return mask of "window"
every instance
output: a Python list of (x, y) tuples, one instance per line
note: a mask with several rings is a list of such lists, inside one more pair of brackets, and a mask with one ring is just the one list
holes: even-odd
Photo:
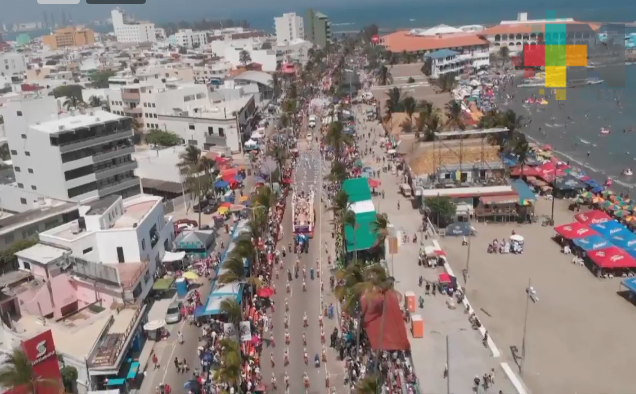
[(145, 251), (145, 239), (146, 238), (142, 239), (141, 245), (142, 247), (142, 251)]
[(34, 174), (32, 173), (34, 173), (33, 169), (29, 168), (28, 169), (28, 173)]
[(18, 183), (18, 187), (21, 189), (24, 189), (24, 183)]
[(24, 139), (28, 138), (27, 137), (26, 134), (21, 134), (21, 138)]
[(27, 156), (31, 156), (31, 155), (29, 151), (25, 151), (25, 155)]
[(146, 124), (146, 127), (149, 128), (150, 128), (150, 124)]
[(119, 263), (124, 263), (125, 261), (124, 256), (124, 252), (122, 247), (116, 247), (117, 255)]
[(21, 116), (19, 117), (23, 116), (22, 111), (17, 111), (17, 116)]
[(37, 190), (37, 187), (34, 185), (32, 185), (31, 188), (33, 190)]
[(189, 130), (195, 130), (195, 126), (192, 124), (189, 125)]
[(11, 150), (10, 153), (11, 151), (11, 155), (15, 156), (19, 153), (15, 150)]
[(208, 133), (209, 135), (213, 135), (214, 134), (214, 130), (213, 127), (208, 127)]
[(26, 198), (20, 198), (20, 201), (22, 205), (26, 205), (27, 203), (27, 202)]
[(155, 107), (155, 103), (153, 103), (151, 104), (153, 108)]
[(23, 265), (25, 270), (30, 270), (31, 266), (29, 265), (31, 264), (25, 261), (23, 261)]
[(87, 254), (91, 252), (92, 252), (93, 248), (91, 247), (88, 248), (83, 250), (82, 252), (83, 254)]
[(221, 128), (220, 126), (219, 131), (219, 136), (223, 137), (225, 136), (224, 132), (224, 128)]

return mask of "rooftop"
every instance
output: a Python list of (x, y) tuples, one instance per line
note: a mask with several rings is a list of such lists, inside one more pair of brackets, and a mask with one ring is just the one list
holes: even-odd
[(447, 49), (443, 49), (430, 53), (426, 54), (425, 57), (429, 57), (433, 59), (440, 59), (445, 58), (450, 56), (454, 56), (459, 54), (459, 52), (454, 51)]
[(62, 118), (34, 125), (31, 125), (31, 128), (46, 133), (53, 134), (65, 131), (88, 127), (94, 125), (117, 120), (124, 119), (124, 117), (100, 110), (90, 114), (83, 114), (72, 116)]
[(479, 45), (487, 45), (489, 42), (473, 33), (461, 33), (443, 34), (432, 36), (424, 36), (414, 35), (407, 31), (398, 31), (381, 37), (387, 49), (393, 52), (401, 52), (405, 51), (410, 52), (461, 47)]
[(119, 195), (111, 195), (104, 198), (85, 204), (91, 209), (85, 215), (101, 215), (107, 211), (113, 204), (121, 198)]
[(518, 34), (545, 33), (545, 25), (556, 24), (565, 24), (567, 32), (573, 30), (594, 32), (599, 30), (601, 26), (600, 24), (576, 21), (570, 20), (572, 21), (556, 21), (552, 22), (544, 21), (534, 21), (512, 22), (508, 22), (485, 29), (477, 33), (482, 36), (501, 34)]
[(59, 202), (62, 205), (52, 206), (48, 206), (19, 213), (0, 219), (0, 234), (6, 233), (12, 231), (20, 227), (41, 221), (49, 217), (76, 210), (79, 206), (75, 203), (69, 203), (58, 200), (52, 200), (52, 204)]
[(133, 201), (131, 201), (124, 205), (124, 212), (122, 216), (117, 219), (113, 227), (114, 228), (132, 228), (136, 224), (143, 220), (146, 215), (151, 211), (153, 207), (161, 202), (162, 198), (158, 197), (144, 196), (144, 198), (138, 198)]
[(26, 259), (44, 265), (46, 265), (64, 256), (64, 255), (69, 252), (64, 249), (59, 248), (39, 243), (28, 248), (15, 253), (15, 255), (21, 258)]

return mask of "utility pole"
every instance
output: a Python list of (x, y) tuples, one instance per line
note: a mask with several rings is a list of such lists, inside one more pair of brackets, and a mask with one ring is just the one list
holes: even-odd
[(446, 376), (447, 390), (447, 394), (451, 394), (450, 389), (450, 362), (449, 341), (449, 337), (450, 336), (446, 335)]
[(538, 303), (539, 299), (535, 290), (531, 285), (531, 279), (528, 280), (528, 286), (525, 291), (526, 291), (526, 302), (524, 324), (522, 342), (522, 351), (521, 358), (519, 364), (519, 374), (523, 376), (523, 366), (526, 356), (526, 344), (527, 324), (529, 308), (529, 303), (531, 299), (533, 303)]
[(469, 276), (469, 268), (470, 260), (471, 246), (472, 228), (470, 220), (470, 213), (469, 211), (468, 222), (468, 231), (469, 229), (468, 239), (467, 252), (466, 267), (464, 271), (464, 278), (465, 286), (466, 288), (467, 284)]

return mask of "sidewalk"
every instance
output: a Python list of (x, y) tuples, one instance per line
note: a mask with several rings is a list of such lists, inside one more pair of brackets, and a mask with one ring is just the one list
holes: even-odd
[[(438, 394), (447, 392), (447, 382), (443, 374), (448, 357), (450, 386), (451, 393), (460, 394), (473, 392), (473, 380), (475, 376), (481, 377), (493, 368), (495, 369), (495, 386), (487, 391), (496, 393), (501, 389), (505, 394), (516, 391), (500, 370), (500, 360), (492, 357), (489, 348), (482, 346), (482, 337), (478, 332), (472, 329), (462, 307), (452, 310), (445, 305), (446, 297), (442, 295), (432, 296), (424, 296), (424, 289), (418, 287), (418, 279), (420, 275), (430, 282), (437, 282), (439, 272), (435, 269), (426, 268), (418, 266), (418, 258), (422, 240), (418, 230), (421, 223), (421, 216), (410, 200), (403, 197), (399, 192), (400, 176), (389, 173), (381, 173), (381, 188), (385, 193), (384, 199), (380, 196), (373, 197), (374, 204), (378, 213), (386, 213), (391, 224), (397, 232), (400, 240), (402, 232), (407, 235), (409, 242), (404, 244), (399, 242), (398, 253), (390, 258), (387, 264), (392, 275), (396, 278), (395, 287), (402, 295), (408, 291), (414, 292), (417, 300), (421, 294), (425, 299), (425, 307), (416, 311), (424, 318), (424, 338), (414, 338), (408, 328), (411, 351), (415, 371), (419, 380), (420, 394)], [(368, 122), (364, 134), (372, 132), (371, 140), (360, 140), (360, 148), (364, 149), (370, 141), (377, 140), (385, 134), (378, 122)], [(370, 155), (363, 158), (364, 165), (381, 171), (381, 164), (376, 164)], [(380, 146), (374, 147), (376, 155), (384, 156)], [(418, 237), (418, 243), (412, 243), (411, 239), (415, 233)], [(448, 355), (446, 348), (446, 336), (449, 344)]]

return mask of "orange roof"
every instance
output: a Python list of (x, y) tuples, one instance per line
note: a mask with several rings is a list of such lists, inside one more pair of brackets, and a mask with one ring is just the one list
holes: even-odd
[(446, 34), (434, 36), (424, 36), (410, 35), (408, 31), (398, 31), (382, 37), (382, 41), (387, 49), (393, 52), (404, 52), (402, 51), (413, 52), (427, 50), (432, 50), (461, 47), (480, 45), (488, 45), (488, 41), (472, 33), (460, 33)]
[(581, 30), (586, 28), (590, 28), (595, 31), (599, 29), (601, 25), (599, 24), (584, 22), (573, 21), (569, 22), (562, 22), (554, 21), (556, 22), (536, 23), (526, 23), (522, 22), (510, 24), (502, 24), (494, 26), (478, 32), (479, 35), (483, 36), (501, 34), (526, 34), (544, 32), (546, 24), (564, 24), (572, 26), (580, 26)]

